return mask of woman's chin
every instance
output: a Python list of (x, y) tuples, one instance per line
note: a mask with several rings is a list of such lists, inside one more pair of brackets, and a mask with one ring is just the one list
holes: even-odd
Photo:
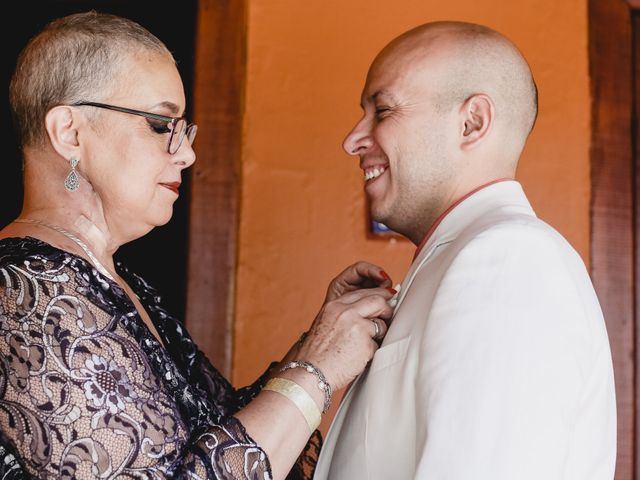
[(156, 225), (157, 226), (162, 226), (168, 223), (171, 219), (173, 215), (173, 209), (171, 209), (167, 214), (161, 217)]
[(171, 205), (169, 208), (163, 209), (159, 211), (154, 212), (150, 218), (148, 218), (148, 222), (153, 228), (162, 226), (167, 224), (171, 219), (173, 215), (173, 209)]

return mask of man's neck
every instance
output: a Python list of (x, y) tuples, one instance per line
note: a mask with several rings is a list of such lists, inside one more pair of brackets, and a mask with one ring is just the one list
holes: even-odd
[(414, 255), (414, 259), (417, 257), (432, 236), (434, 232), (451, 211), (455, 209), (458, 205), (471, 196), (481, 190), (499, 182), (510, 181), (514, 179), (510, 178), (498, 178), (473, 188), (469, 191), (461, 196), (449, 205), (436, 219), (431, 225), (418, 245)]

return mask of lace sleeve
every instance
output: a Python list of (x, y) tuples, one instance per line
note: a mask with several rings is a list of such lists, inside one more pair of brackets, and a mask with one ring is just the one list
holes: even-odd
[[(176, 360), (183, 365), (191, 383), (199, 386), (207, 398), (211, 399), (216, 405), (228, 415), (233, 415), (254, 399), (264, 386), (268, 378), (280, 363), (272, 362), (263, 374), (250, 385), (236, 389), (213, 367), (207, 358), (197, 347), (182, 325), (159, 306), (160, 298), (156, 297), (155, 307), (150, 307), (155, 310), (160, 321), (159, 327), (165, 337), (170, 339), (174, 345), (180, 345), (180, 349), (173, 349), (180, 354)], [(319, 455), (322, 443), (322, 435), (316, 430), (301, 453), (286, 480), (306, 480), (312, 478)]]
[[(235, 418), (222, 416), (218, 424), (209, 423), (206, 428), (194, 429), (176, 401), (173, 391), (167, 389), (169, 379), (159, 377), (160, 370), (149, 360), (138, 341), (124, 325), (123, 314), (131, 319), (132, 313), (116, 314), (105, 306), (109, 284), (98, 278), (89, 278), (93, 273), (70, 268), (68, 262), (31, 261), (0, 266), (0, 429), (16, 454), (16, 470), (20, 464), (33, 477), (69, 479), (126, 477), (136, 478), (269, 479), (271, 475), (268, 458)], [(104, 298), (87, 294), (86, 285), (95, 281)], [(177, 384), (175, 390), (189, 396), (189, 386)]]
[[(316, 430), (311, 436), (305, 447), (302, 451), (287, 477), (287, 480), (307, 480), (312, 479), (319, 456), (320, 451), (322, 444), (322, 437), (320, 431)], [(229, 385), (225, 399), (227, 407), (234, 413), (242, 408), (250, 402), (261, 390), (264, 386), (268, 378), (279, 364), (278, 362), (272, 362), (264, 373), (254, 382), (250, 385), (235, 390)], [(205, 356), (200, 353), (199, 357), (202, 361), (197, 370), (202, 372), (202, 378), (206, 379), (206, 383), (213, 392), (221, 390), (218, 386), (222, 381), (226, 381), (220, 374), (210, 363)]]

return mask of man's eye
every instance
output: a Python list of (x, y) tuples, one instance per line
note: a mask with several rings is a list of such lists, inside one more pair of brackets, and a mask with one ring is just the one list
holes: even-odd
[(151, 119), (147, 119), (147, 122), (152, 131), (158, 134), (163, 134), (168, 133), (171, 131), (167, 122)]
[(376, 107), (375, 112), (376, 117), (380, 118), (384, 118), (390, 111), (390, 108), (388, 107)]

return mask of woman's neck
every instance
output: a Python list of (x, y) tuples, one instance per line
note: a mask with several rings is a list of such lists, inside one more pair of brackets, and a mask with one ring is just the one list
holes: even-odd
[[(78, 238), (90, 251), (97, 260), (110, 271), (114, 272), (114, 265), (113, 256), (119, 245), (114, 239), (105, 221), (101, 219), (96, 220), (88, 214), (63, 208), (47, 207), (36, 208), (25, 206), (18, 219), (35, 220), (54, 227), (58, 227)], [(35, 236), (39, 237), (44, 236), (49, 238), (42, 238), (48, 241), (57, 238), (64, 233), (46, 232), (40, 232)], [(32, 228), (42, 228), (35, 223)]]

